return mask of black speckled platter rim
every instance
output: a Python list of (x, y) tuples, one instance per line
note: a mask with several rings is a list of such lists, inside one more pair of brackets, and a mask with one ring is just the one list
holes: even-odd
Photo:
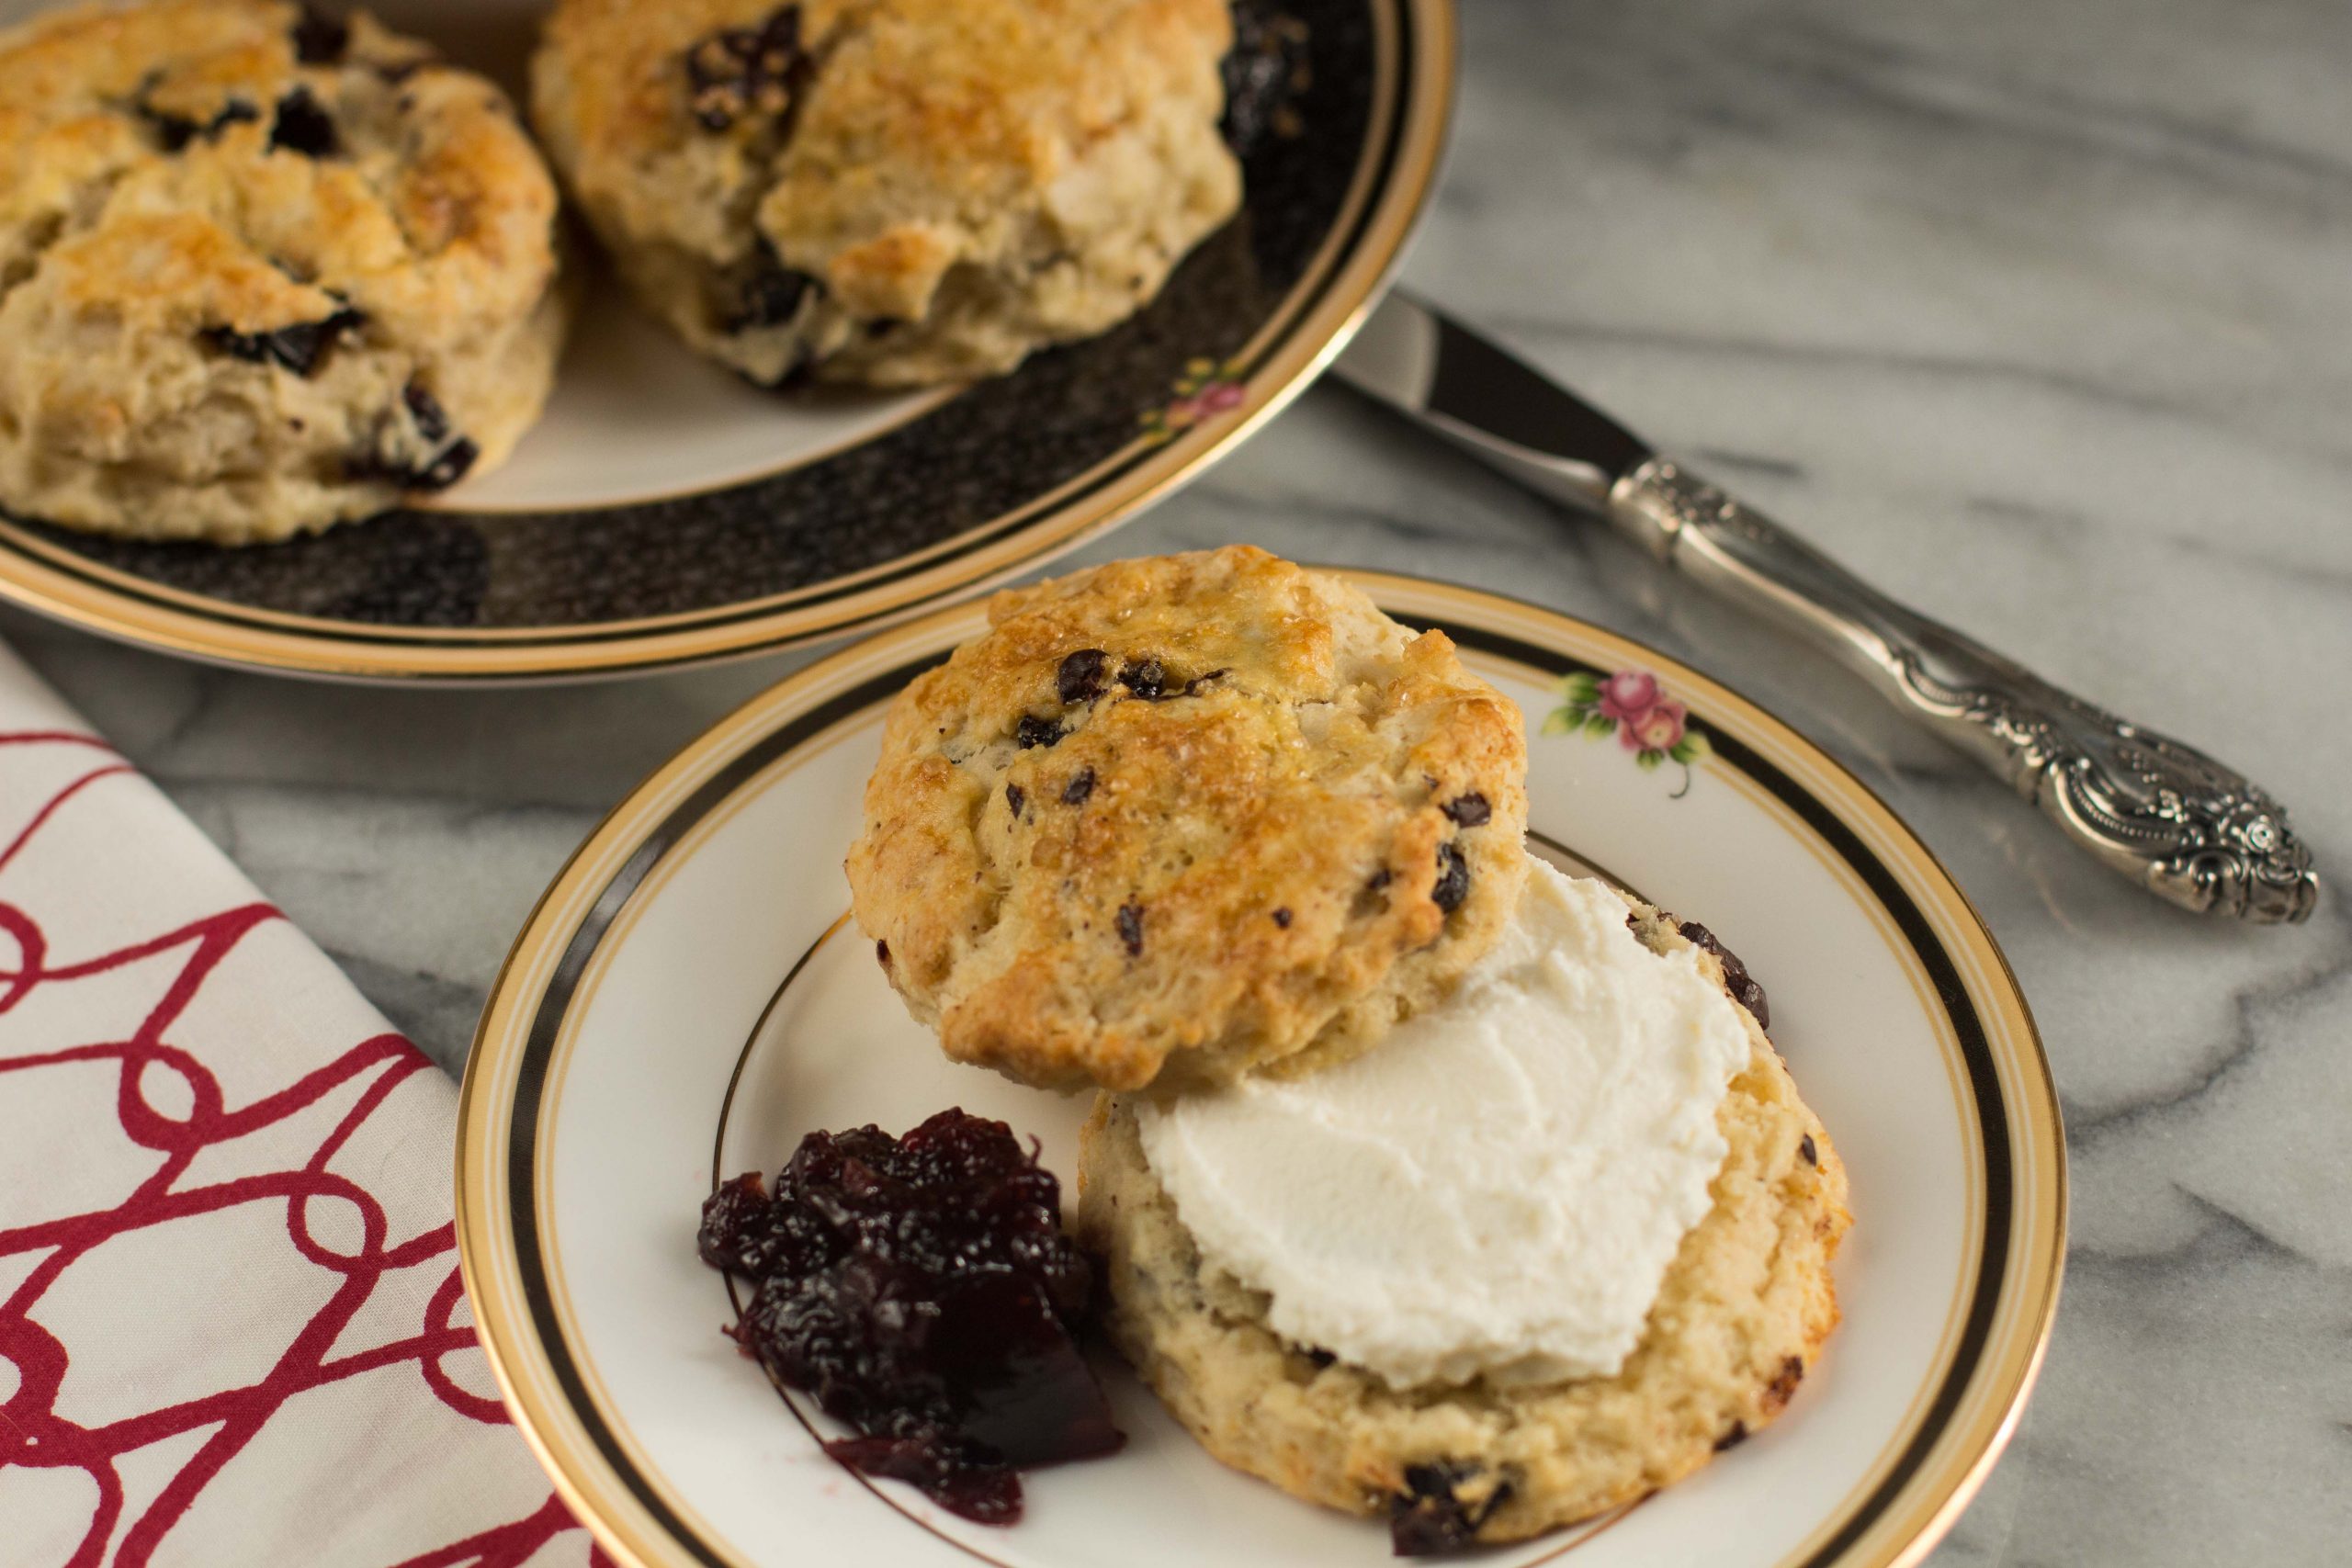
[[(1089, 466), (964, 529), (820, 581), (669, 613), (490, 626), (453, 624), (428, 602), (420, 615), (398, 601), (335, 617), (287, 612), (176, 586), (107, 560), (106, 544), (0, 517), (0, 598), (101, 636), (203, 661), (333, 680), (427, 684), (508, 683), (606, 677), (723, 660), (889, 625), (1000, 582), (1098, 536), (1192, 478), (1284, 406), (1343, 345), (1386, 283), (1435, 179), (1452, 103), (1455, 40), (1452, 0), (1362, 0), (1375, 63), (1364, 129), (1342, 206), (1299, 276), (1215, 368), (1240, 394), (1227, 409), (1174, 429), (1147, 427), (1145, 406), (1120, 412), (1134, 427)], [(867, 444), (918, 436), (928, 423), (993, 390), (986, 384)], [(787, 472), (711, 493), (724, 497), (777, 482)], [(486, 517), (482, 537), (494, 545), (507, 515)], [(1129, 324), (1148, 333), (1156, 306)], [(1192, 268), (1218, 244), (1213, 238), (1186, 267)], [(400, 513), (391, 522), (444, 515)]]

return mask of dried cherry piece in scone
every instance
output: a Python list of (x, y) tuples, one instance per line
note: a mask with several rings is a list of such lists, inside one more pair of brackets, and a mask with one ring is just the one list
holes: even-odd
[(1031, 715), (1023, 715), (1016, 727), (1015, 737), (1017, 746), (1023, 750), (1042, 747), (1050, 748), (1064, 738), (1066, 731), (1055, 721)]
[(1491, 820), (1492, 813), (1490, 803), (1484, 794), (1470, 790), (1442, 806), (1442, 812), (1460, 828), (1473, 828), (1485, 825)]
[(1706, 926), (1695, 921), (1681, 921), (1678, 927), (1679, 933), (1697, 946), (1715, 955), (1723, 967), (1725, 991), (1754, 1016), (1759, 1028), (1770, 1028), (1769, 1001), (1764, 988), (1750, 974), (1739, 958), (1724, 945)]
[(1161, 661), (1155, 658), (1127, 664), (1120, 672), (1118, 680), (1133, 695), (1147, 700), (1156, 701), (1165, 697), (1167, 690), (1166, 672)]
[(1439, 846), (1437, 855), (1438, 875), (1430, 892), (1431, 900), (1443, 911), (1451, 915), (1465, 899), (1469, 890), (1470, 872), (1467, 861), (1455, 842), (1450, 840)]
[(794, 321), (809, 299), (823, 292), (823, 285), (814, 276), (786, 265), (763, 243), (755, 266), (735, 285), (734, 294), (721, 318), (720, 327), (729, 334), (786, 326)]
[(153, 128), (160, 146), (167, 152), (180, 152), (199, 137), (210, 141), (230, 125), (254, 122), (260, 118), (259, 111), (251, 102), (232, 98), (209, 121), (201, 123), (183, 116), (153, 108), (142, 97), (133, 105), (135, 112)]
[(258, 122), (261, 117), (259, 109), (253, 103), (241, 99), (232, 99), (222, 107), (204, 129), (204, 133), (208, 139), (217, 138), (225, 129), (235, 124)]
[(1390, 1521), (1393, 1549), (1396, 1555), (1422, 1555), (1456, 1550), (1474, 1542), (1477, 1529), (1510, 1496), (1513, 1489), (1508, 1478), (1498, 1479), (1482, 1495), (1464, 1495), (1484, 1472), (1484, 1467), (1470, 1461), (1442, 1461), (1405, 1468), (1406, 1491), (1391, 1498)]
[(290, 36), (297, 61), (304, 64), (333, 64), (341, 61), (347, 48), (349, 36), (348, 27), (341, 18), (331, 16), (308, 4), (303, 4)]
[(277, 101), (268, 145), (271, 150), (287, 150), (316, 160), (334, 156), (341, 145), (334, 119), (306, 86), (296, 86)]
[[(353, 478), (379, 478), (408, 490), (431, 491), (447, 488), (464, 478), (479, 457), (479, 447), (470, 438), (452, 435), (452, 424), (440, 402), (422, 382), (413, 378), (403, 386), (401, 412), (389, 416), (379, 435), (379, 443), (388, 436), (402, 453), (421, 446), (425, 449), (422, 459), (386, 453), (383, 445), (347, 459), (346, 470)], [(402, 413), (415, 437), (413, 442), (397, 440)]]
[(240, 333), (226, 327), (206, 328), (200, 335), (207, 344), (235, 357), (256, 363), (274, 363), (304, 378), (313, 374), (329, 351), (343, 335), (364, 326), (368, 319), (363, 311), (346, 306), (318, 321), (296, 323), (254, 333)]
[(684, 52), (689, 107), (697, 123), (707, 131), (724, 131), (750, 116), (783, 117), (789, 114), (813, 71), (813, 62), (802, 44), (800, 6), (796, 4), (778, 8), (755, 28), (726, 28), (701, 39)]
[(465, 478), (479, 457), (479, 448), (471, 439), (460, 437), (435, 454), (424, 465), (405, 469), (400, 478), (405, 488), (421, 491), (436, 491), (448, 488)]
[(402, 402), (419, 435), (429, 444), (438, 444), (449, 435), (451, 428), (445, 410), (433, 394), (422, 382), (413, 378), (403, 385)]
[(1065, 656), (1057, 668), (1057, 694), (1064, 705), (1072, 705), (1091, 701), (1103, 691), (1107, 682), (1108, 655), (1101, 649), (1083, 649)]
[(770, 1190), (750, 1176), (724, 1185), (705, 1202), (698, 1247), (707, 1262), (757, 1281), (732, 1334), (784, 1384), (804, 1390), (861, 1435), (828, 1449), (848, 1464), (915, 1483), (943, 1506), (985, 1522), (1011, 1522), (1021, 1507), (1015, 1467), (1107, 1453), (1122, 1441), (1076, 1339), (1094, 1297), (1092, 1270), (1060, 1227), (1059, 1185), (1002, 1124), (949, 1110), (896, 1139), (871, 1126), (806, 1137)]
[(468, 438), (460, 438), (440, 453), (417, 477), (417, 488), (431, 490), (446, 489), (464, 479), (479, 457), (480, 450), (476, 443)]

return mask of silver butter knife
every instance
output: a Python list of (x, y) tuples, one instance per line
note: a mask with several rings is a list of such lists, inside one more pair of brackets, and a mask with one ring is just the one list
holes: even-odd
[(1653, 555), (1734, 603), (1797, 630), (1862, 675), (1898, 707), (1984, 764), (2043, 810), (2081, 849), (2157, 896), (2190, 910), (2263, 923), (2301, 922), (2316, 906), (2318, 884), (2308, 850), (2290, 831), (2283, 807), (2246, 778), (2191, 747), (2124, 720), (2053, 685), (2012, 660), (1887, 597), (1763, 515), (1672, 460), (1505, 351), (1423, 304), (1393, 293), (1370, 317), (1334, 365), (1340, 378), (1473, 452), (1539, 492), (1600, 513)]

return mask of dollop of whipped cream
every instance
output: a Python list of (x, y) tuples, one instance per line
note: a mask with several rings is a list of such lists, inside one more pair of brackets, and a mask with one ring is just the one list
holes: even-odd
[(1695, 950), (1656, 954), (1627, 929), (1627, 904), (1603, 883), (1569, 876), (1536, 861), (1508, 931), (1444, 1003), (1399, 1025), (1365, 1056), (1295, 1080), (1251, 1077), (1229, 1089), (1136, 1105), (1145, 1153), (1210, 1268), (1271, 1297), (1270, 1327), (1293, 1344), (1325, 1349), (1398, 1387), (1464, 1383), (1524, 1384), (1613, 1374), (1640, 1341), (1651, 1305), (1684, 1235), (1711, 1208), (1710, 1186), (1727, 1152), (1715, 1112), (1751, 1047), (1736, 1004), (1700, 974)]

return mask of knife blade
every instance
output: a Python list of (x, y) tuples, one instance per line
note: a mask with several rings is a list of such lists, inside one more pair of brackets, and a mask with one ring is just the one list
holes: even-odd
[(2320, 880), (2282, 806), (2245, 777), (2190, 746), (2119, 717), (1871, 587), (1770, 519), (1672, 460), (1538, 370), (1432, 307), (1395, 291), (1374, 310), (1332, 367), (1337, 378), (1543, 494), (1600, 514), (1660, 561), (1759, 615), (1792, 629), (1849, 667), (1907, 715), (1979, 761), (2044, 812), (2075, 844), (2148, 891), (2187, 909), (2262, 924), (2301, 922), (2317, 905)]

